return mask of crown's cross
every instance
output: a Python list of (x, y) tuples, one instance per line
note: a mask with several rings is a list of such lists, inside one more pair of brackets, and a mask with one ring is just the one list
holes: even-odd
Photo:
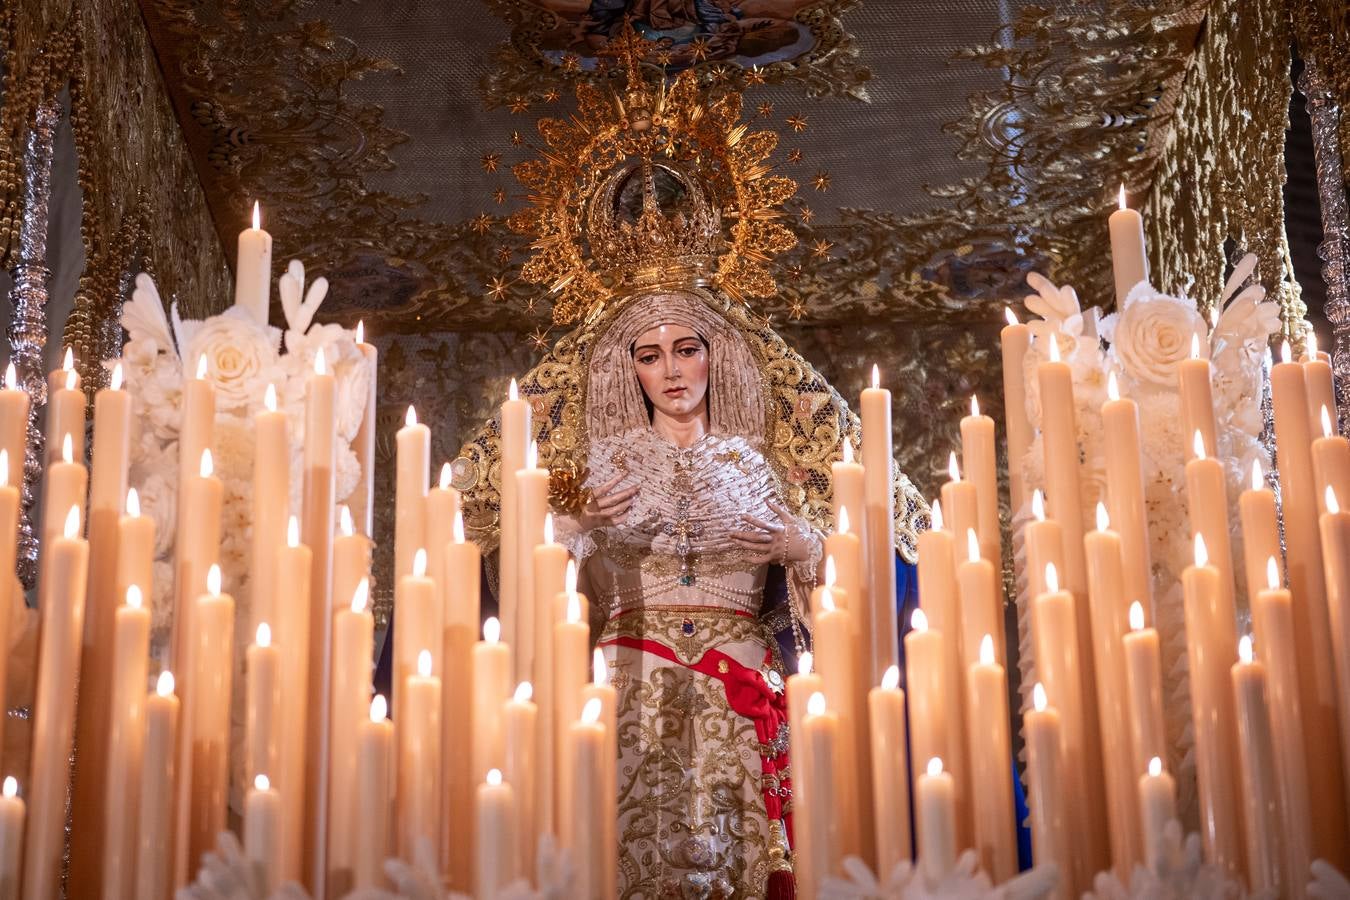
[(661, 528), (663, 534), (675, 538), (676, 544), (675, 549), (680, 558), (679, 584), (687, 586), (692, 585), (696, 579), (691, 564), (691, 555), (692, 551), (691, 538), (701, 537), (704, 529), (702, 523), (692, 522), (689, 517), (690, 500), (686, 497), (677, 499), (675, 521), (664, 523)]
[(618, 29), (619, 34), (611, 36), (604, 46), (594, 51), (596, 56), (616, 58), (624, 65), (629, 87), (634, 89), (641, 83), (640, 66), (650, 53), (659, 46), (659, 42), (650, 40), (641, 35), (634, 26), (631, 16), (626, 16), (623, 27)]

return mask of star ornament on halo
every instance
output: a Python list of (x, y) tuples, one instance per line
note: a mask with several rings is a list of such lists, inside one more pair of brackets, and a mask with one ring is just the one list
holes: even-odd
[(831, 176), (825, 171), (821, 170), (816, 173), (812, 180), (813, 187), (819, 192), (824, 192), (830, 187), (831, 181)]
[(490, 152), (482, 155), (481, 160), (481, 164), (484, 171), (488, 173), (493, 173), (497, 171), (501, 160), (501, 154), (496, 152)]
[(493, 222), (493, 218), (485, 213), (481, 213), (470, 221), (470, 225), (471, 229), (481, 236), (485, 234), (491, 229)]
[(811, 245), (811, 252), (814, 257), (822, 260), (828, 258), (833, 245), (832, 243), (823, 239), (818, 239)]
[(494, 276), (487, 287), (487, 294), (495, 301), (501, 301), (510, 286), (511, 281), (501, 276)]
[(805, 116), (799, 114), (791, 116), (786, 119), (786, 123), (794, 132), (799, 133), (803, 132), (807, 126), (807, 120)]

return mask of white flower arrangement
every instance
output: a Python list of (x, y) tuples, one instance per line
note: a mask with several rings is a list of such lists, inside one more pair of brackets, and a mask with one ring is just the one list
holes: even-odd
[[(336, 495), (342, 503), (358, 486), (361, 468), (350, 446), (360, 426), (373, 376), (351, 330), (335, 325), (311, 324), (327, 292), (327, 280), (318, 277), (305, 292), (304, 265), (293, 260), (277, 283), (288, 328), (283, 330), (257, 322), (248, 311), (235, 307), (203, 320), (181, 319), (175, 302), (168, 316), (152, 278), (139, 274), (131, 299), (124, 306), (121, 323), (128, 335), (122, 358), (127, 388), (132, 398), (133, 437), (129, 481), (138, 490), (142, 511), (156, 521), (156, 570), (152, 606), (155, 631), (161, 639), (172, 619), (172, 560), (174, 551), (183, 380), (202, 363), (215, 395), (213, 468), (224, 487), (221, 557), (223, 581), (237, 603), (237, 622), (249, 622), (252, 495), (254, 444), (253, 416), (262, 410), (267, 385), (276, 388), (279, 409), (287, 414), (290, 434), (290, 511), (299, 511), (306, 379), (320, 350), (336, 380), (337, 442)], [(248, 642), (247, 628), (236, 628), (236, 643)]]
[[(1034, 272), (1027, 279), (1034, 292), (1024, 303), (1037, 318), (1027, 323), (1034, 339), (1025, 359), (1027, 414), (1036, 435), (1023, 458), (1009, 463), (1021, 466), (1029, 490), (1045, 485), (1036, 366), (1048, 357), (1049, 340), (1055, 340), (1060, 357), (1072, 370), (1079, 445), (1082, 453), (1083, 522), (1090, 528), (1097, 503), (1106, 499), (1104, 434), (1100, 410), (1107, 398), (1108, 375), (1113, 372), (1121, 395), (1137, 402), (1154, 594), (1151, 623), (1158, 629), (1162, 643), (1167, 730), (1172, 747), (1169, 769), (1177, 773), (1183, 815), (1191, 808), (1194, 792), (1183, 612), (1180, 585), (1181, 572), (1193, 561), (1193, 546), (1186, 501), (1183, 451), (1192, 436), (1183, 434), (1177, 371), (1196, 343), (1199, 354), (1210, 361), (1217, 430), (1217, 456), (1224, 464), (1230, 498), (1248, 486), (1253, 462), (1259, 461), (1264, 471), (1270, 471), (1269, 455), (1261, 442), (1264, 359), (1270, 337), (1280, 329), (1279, 305), (1266, 301), (1260, 284), (1245, 286), (1257, 262), (1250, 253), (1237, 264), (1221, 295), (1212, 328), (1187, 298), (1165, 295), (1144, 281), (1131, 289), (1120, 310), (1105, 317), (1094, 335), (1071, 287), (1059, 287)], [(1029, 700), (1033, 656), (1027, 629), (1028, 598), (1022, 583), (1018, 597), (1024, 692)], [(1235, 557), (1240, 553), (1241, 537), (1237, 514), (1230, 516)], [(1014, 522), (1026, 521), (1030, 510), (1014, 510)], [(1235, 574), (1241, 592), (1245, 570), (1238, 565)]]
[(965, 850), (950, 873), (936, 884), (929, 884), (920, 867), (908, 861), (899, 862), (884, 880), (878, 878), (866, 863), (852, 855), (843, 861), (844, 876), (828, 876), (822, 880), (819, 892), (820, 900), (1035, 900), (1049, 896), (1056, 886), (1060, 877), (1058, 867), (1052, 863), (1035, 866), (996, 887), (992, 886), (989, 878), (978, 866), (978, 858), (975, 850)]

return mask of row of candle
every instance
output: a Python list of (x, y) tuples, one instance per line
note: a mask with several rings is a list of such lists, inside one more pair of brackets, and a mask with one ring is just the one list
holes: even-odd
[[(1290, 603), (1290, 592), (1280, 590), (1279, 543), (1274, 498), (1256, 467), (1252, 488), (1239, 499), (1248, 590), (1260, 652), (1268, 664), (1272, 703), (1266, 706), (1266, 665), (1239, 660), (1228, 497), (1217, 452), (1208, 360), (1201, 359), (1197, 349), (1178, 372), (1184, 427), (1190, 436), (1185, 462), (1186, 498), (1197, 549), (1196, 564), (1182, 576), (1203, 838), (1208, 858), (1255, 887), (1280, 887), (1302, 897), (1309, 860), (1319, 855), (1343, 866), (1346, 804), (1337, 720), (1345, 717), (1345, 688), (1335, 689), (1334, 673), (1347, 666), (1330, 620), (1339, 621), (1339, 607), (1325, 598), (1348, 548), (1333, 516), (1336, 490), (1350, 490), (1350, 448), (1330, 431), (1331, 409), (1322, 408), (1323, 438), (1311, 440), (1308, 392), (1329, 399), (1323, 362), (1282, 362), (1271, 371), (1287, 522), (1314, 522), (1302, 545), (1289, 535), (1289, 583), (1294, 596), (1308, 597), (1308, 603)], [(1165, 757), (1158, 683), (1156, 636), (1121, 635), (1128, 601), (1150, 601), (1147, 521), (1143, 509), (1137, 407), (1119, 394), (1112, 375), (1102, 416), (1108, 457), (1107, 505), (1098, 508), (1098, 531), (1076, 538), (1082, 526), (1076, 503), (1045, 518), (1038, 496), (1032, 499), (1036, 519), (1024, 532), (1037, 670), (1047, 679), (1073, 642), (1047, 636), (1043, 572), (1048, 559), (1072, 566), (1073, 548), (1083, 548), (1089, 577), (1088, 589), (1079, 599), (1079, 628), (1088, 623), (1088, 651), (1075, 660), (1082, 695), (1097, 696), (1100, 762), (1074, 763), (1075, 731), (1093, 731), (1092, 717), (1078, 711), (1072, 688), (1056, 699), (1064, 714), (1066, 778), (1096, 778), (1106, 794), (1105, 816), (1091, 815), (1092, 792), (1070, 812), (1086, 813), (1086, 827), (1072, 828), (1076, 885), (1088, 884), (1095, 868), (1111, 864), (1123, 873), (1148, 854), (1138, 845), (1140, 814), (1132, 783), (1151, 756)], [(1067, 443), (1063, 467), (1052, 465), (1053, 439), (1074, 433), (1071, 378), (1052, 341), (1046, 362), (1039, 365), (1048, 490), (1072, 493), (1078, 485), (1077, 446)], [(1271, 803), (1270, 779), (1280, 785), (1281, 813)], [(1277, 849), (1276, 826), (1288, 835), (1282, 860)], [(1324, 787), (1309, 801), (1305, 783), (1313, 779)], [(1316, 536), (1319, 494), (1325, 537)], [(1106, 823), (1106, 835), (1093, 834), (1095, 822)], [(1311, 840), (1311, 821), (1325, 824)]]

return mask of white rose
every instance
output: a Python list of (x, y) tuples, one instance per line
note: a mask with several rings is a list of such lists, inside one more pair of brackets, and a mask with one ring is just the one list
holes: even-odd
[(207, 377), (215, 387), (217, 404), (222, 409), (247, 409), (261, 402), (266, 386), (280, 379), (275, 331), (258, 324), (249, 313), (235, 306), (223, 313), (201, 322), (189, 342), (185, 359), (189, 372), (195, 371), (198, 358), (205, 356), (207, 364)]
[[(1114, 320), (1112, 332), (1112, 351), (1123, 369), (1135, 379), (1162, 385), (1176, 384), (1178, 364), (1190, 355), (1193, 336), (1205, 334), (1205, 322), (1193, 305), (1187, 301), (1162, 295), (1138, 298), (1124, 308)], [(1207, 347), (1207, 342), (1201, 341), (1202, 350)]]

